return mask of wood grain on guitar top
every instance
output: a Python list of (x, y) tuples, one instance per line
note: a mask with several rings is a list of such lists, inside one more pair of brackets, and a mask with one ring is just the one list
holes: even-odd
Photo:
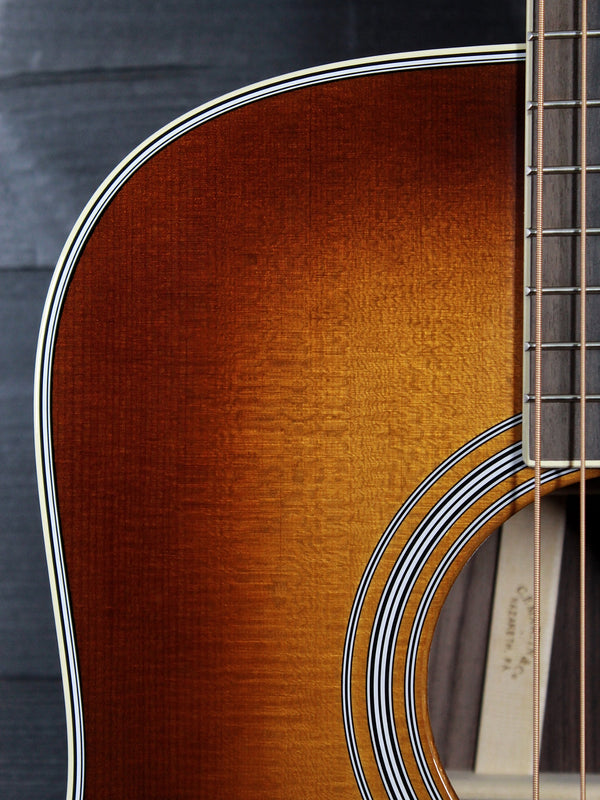
[[(361, 575), (378, 539), (406, 497), (440, 462), (476, 435), (518, 412), (521, 404), (522, 184), (523, 66), (515, 63), (397, 72), (307, 87), (241, 107), (194, 129), (161, 151), (131, 177), (103, 214), (81, 256), (64, 303), (54, 358), (52, 417), (57, 492), (79, 662), (86, 732), (86, 799), (114, 798), (359, 798), (347, 751), (340, 709), (340, 673), (348, 616)], [(386, 797), (370, 755), (363, 762), (375, 798)], [(369, 738), (364, 710), (356, 708), (357, 735)]]

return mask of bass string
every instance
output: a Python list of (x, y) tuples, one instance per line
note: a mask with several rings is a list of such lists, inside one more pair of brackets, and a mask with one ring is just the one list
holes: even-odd
[(580, 56), (581, 94), (580, 139), (580, 237), (580, 378), (580, 464), (579, 505), (580, 509), (579, 546), (580, 565), (579, 574), (580, 587), (579, 594), (579, 646), (580, 650), (579, 673), (579, 739), (580, 761), (579, 767), (581, 800), (586, 799), (586, 668), (585, 664), (586, 646), (586, 496), (585, 488), (586, 478), (586, 453), (587, 381), (586, 377), (587, 335), (587, 315), (586, 311), (587, 285), (587, 102), (588, 98), (587, 81), (588, 64), (587, 51), (588, 39), (587, 0), (581, 0), (581, 45)]
[(534, 611), (533, 616), (533, 666), (532, 773), (532, 800), (539, 800), (540, 796), (539, 781), (540, 777), (540, 617), (541, 551), (541, 488), (542, 484), (541, 463), (542, 383), (541, 377), (542, 333), (543, 200), (544, 130), (544, 62), (545, 40), (545, 0), (538, 0), (537, 9), (537, 84), (536, 153), (537, 174), (536, 187), (536, 222), (535, 275), (536, 294), (535, 301), (535, 330), (534, 433), (534, 527), (533, 582)]

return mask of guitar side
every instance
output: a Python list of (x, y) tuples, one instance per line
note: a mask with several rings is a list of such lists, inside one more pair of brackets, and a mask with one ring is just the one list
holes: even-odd
[[(63, 253), (48, 299), (38, 350), (36, 417), (38, 470), (69, 721), (69, 798), (332, 797), (447, 796), (451, 793), (431, 742), (426, 705), (427, 652), (439, 605), (453, 577), (481, 539), (527, 500), (530, 476), (516, 452), (520, 439), (522, 308), (522, 123), (524, 71), (520, 49), (500, 48), (352, 62), (262, 84), (194, 112), (158, 134), (115, 171), (85, 211)], [(425, 558), (405, 566), (416, 577), (403, 610), (386, 599), (401, 596), (393, 575), (444, 502), (451, 511)], [(406, 700), (407, 663), (411, 665), (415, 723)], [(377, 688), (383, 658), (390, 679)]]

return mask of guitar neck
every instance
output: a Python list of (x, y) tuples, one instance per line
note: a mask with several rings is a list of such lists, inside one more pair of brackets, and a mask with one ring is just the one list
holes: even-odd
[[(561, 0), (546, 0), (543, 20), (539, 19), (536, 4), (530, 0), (528, 16), (527, 59), (525, 293), (525, 430), (524, 441), (526, 462), (533, 463), (536, 380), (536, 351), (540, 349), (541, 399), (541, 454), (543, 466), (578, 465), (581, 456), (580, 439), (581, 396), (585, 396), (586, 443), (585, 462), (596, 467), (600, 461), (600, 1), (590, 0), (587, 11), (587, 37), (582, 36), (584, 22), (581, 1), (566, 3)], [(542, 110), (538, 95), (538, 57), (542, 46), (543, 80)], [(541, 291), (541, 338), (536, 341), (536, 309)], [(586, 360), (585, 391), (581, 385), (581, 353), (583, 348)], [(538, 124), (541, 113), (543, 125), (543, 150), (538, 149)], [(581, 303), (586, 307), (585, 338), (580, 329)], [(538, 182), (542, 180), (542, 205), (538, 219)], [(585, 202), (582, 198), (582, 171), (585, 175)], [(541, 281), (538, 287), (537, 265), (541, 261)], [(582, 223), (582, 208), (587, 220)], [(587, 84), (582, 80), (585, 68)]]

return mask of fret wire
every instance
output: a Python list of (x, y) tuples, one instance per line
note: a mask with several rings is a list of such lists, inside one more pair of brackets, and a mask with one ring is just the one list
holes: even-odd
[[(544, 34), (544, 38), (547, 40), (551, 39), (572, 38), (582, 38), (582, 31), (578, 30), (557, 30), (555, 31), (549, 31)], [(600, 36), (600, 29), (587, 30), (587, 38), (595, 38)], [(529, 41), (536, 41), (539, 39), (537, 32), (529, 32), (528, 37)]]
[[(541, 293), (551, 295), (577, 295), (581, 294), (581, 287), (575, 286), (550, 286), (546, 287), (542, 287)], [(591, 286), (587, 285), (585, 291), (586, 294), (600, 294), (600, 286)], [(527, 286), (525, 289), (525, 296), (532, 296), (536, 294), (537, 290), (535, 286)]]
[[(577, 236), (581, 234), (581, 228), (546, 228), (542, 230), (542, 236), (558, 236), (562, 235), (567, 236)], [(532, 237), (537, 236), (537, 229), (528, 229), (528, 235)], [(600, 228), (593, 231), (588, 230), (587, 233), (593, 232), (596, 233), (600, 232)]]
[[(542, 236), (578, 236), (582, 233), (581, 228), (547, 228), (542, 230)], [(588, 236), (593, 236), (600, 235), (600, 228), (587, 228), (584, 234)], [(532, 238), (537, 237), (537, 229), (531, 229), (531, 228), (526, 231), (527, 238)]]
[[(542, 342), (541, 344), (542, 350), (579, 350), (584, 349), (588, 351), (600, 349), (600, 342), (594, 341), (593, 342), (587, 341), (584, 346), (581, 342), (551, 341), (553, 342)], [(537, 342), (533, 341), (525, 342), (525, 351), (534, 351), (538, 347)]]
[[(544, 101), (544, 109), (581, 109), (583, 104), (581, 100), (560, 100)], [(585, 106), (588, 108), (593, 108), (600, 107), (600, 99), (587, 100)], [(532, 101), (526, 105), (529, 111), (538, 109), (539, 105), (537, 101)]]
[[(581, 174), (581, 167), (578, 165), (556, 165), (554, 166), (548, 166), (543, 168), (543, 174)], [(600, 165), (589, 165), (585, 168), (587, 173), (600, 173)], [(526, 171), (527, 176), (537, 175), (538, 171), (537, 166), (527, 166)]]

